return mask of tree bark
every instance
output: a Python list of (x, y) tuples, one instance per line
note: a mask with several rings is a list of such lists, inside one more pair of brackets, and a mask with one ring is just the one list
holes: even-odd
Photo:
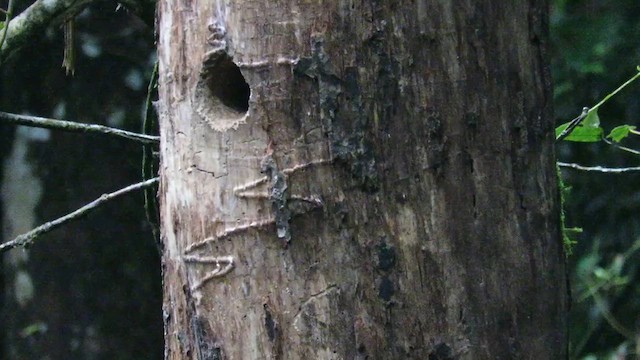
[(546, 63), (548, 3), (544, 1), (515, 2), (391, 1), (171, 1), (159, 1), (160, 116), (162, 161), (160, 194), (162, 222), (166, 359), (483, 359), (558, 359), (566, 357), (567, 288), (560, 232), (553, 144), (550, 74)]

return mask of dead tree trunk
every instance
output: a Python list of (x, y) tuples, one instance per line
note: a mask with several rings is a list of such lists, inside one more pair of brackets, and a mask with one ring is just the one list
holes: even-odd
[(547, 8), (546, 1), (513, 2), (395, 1), (232, 1), (159, 1), (160, 106), (162, 143), (161, 200), (167, 359), (525, 359), (560, 359), (565, 356), (566, 294), (564, 260), (560, 235), (553, 147), (550, 78), (546, 62)]

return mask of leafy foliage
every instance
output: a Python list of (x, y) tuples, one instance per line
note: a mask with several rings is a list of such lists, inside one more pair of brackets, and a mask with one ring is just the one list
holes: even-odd
[[(640, 312), (640, 265), (637, 247), (640, 232), (638, 186), (640, 173), (609, 174), (597, 174), (563, 170), (564, 181), (571, 184), (572, 191), (565, 204), (567, 222), (583, 226), (584, 232), (572, 234), (580, 240), (573, 248), (573, 255), (569, 258), (572, 275), (571, 280), (573, 299), (570, 329), (572, 359), (611, 359), (633, 358), (638, 351), (636, 323)], [(636, 67), (640, 54), (637, 40), (640, 36), (640, 3), (634, 0), (553, 0), (551, 28), (553, 54), (552, 67), (555, 86), (554, 93), (554, 105), (560, 125), (556, 132), (556, 136), (569, 125), (564, 122), (574, 116), (577, 108), (594, 103), (629, 78), (629, 69)], [(587, 119), (558, 145), (558, 155), (564, 161), (585, 164), (599, 164), (617, 167), (633, 167), (638, 165), (638, 155), (621, 150), (640, 147), (640, 138), (636, 129), (638, 115), (640, 111), (640, 86), (629, 86), (613, 97), (609, 96), (591, 110), (598, 119)]]
[[(603, 135), (603, 129), (598, 126), (589, 126), (586, 124), (578, 125), (564, 140), (568, 141), (581, 142), (596, 142), (601, 140)], [(565, 123), (556, 128), (556, 138), (569, 126), (569, 123)], [(595, 116), (596, 118), (598, 114), (594, 112)]]
[[(570, 122), (565, 123), (556, 128), (556, 139), (560, 140), (560, 138), (566, 129), (570, 129), (572, 125), (576, 127), (562, 140), (580, 142), (596, 142), (602, 140), (604, 131), (600, 126), (600, 119), (597, 112), (599, 108), (608, 100), (624, 89), (627, 86), (640, 77), (640, 66), (637, 66), (638, 73), (628, 80), (607, 96), (592, 108), (587, 110), (586, 116), (582, 115)], [(635, 126), (627, 125), (623, 125), (615, 128), (615, 141), (618, 142), (632, 132)], [(614, 131), (607, 137), (611, 137)], [(575, 126), (576, 122), (579, 125)]]
[(632, 132), (633, 134), (636, 127), (637, 126), (627, 125), (620, 125), (611, 130), (610, 134), (606, 137), (611, 139), (615, 142), (618, 143), (622, 140), (629, 136)]

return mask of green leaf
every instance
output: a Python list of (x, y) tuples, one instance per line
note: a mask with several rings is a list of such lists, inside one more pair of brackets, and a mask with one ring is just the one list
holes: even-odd
[[(586, 127), (583, 125), (579, 125), (564, 139), (565, 141), (582, 142), (597, 142), (601, 140), (604, 132), (602, 128), (598, 127)], [(566, 123), (561, 125), (556, 128), (556, 138), (568, 127), (569, 123)]]
[(574, 227), (572, 228), (564, 228), (564, 231), (572, 233), (583, 233), (583, 228), (578, 227)]
[(623, 286), (629, 283), (630, 279), (628, 276), (620, 276), (615, 278), (614, 277), (614, 281), (613, 285), (616, 286)]
[(593, 270), (593, 272), (594, 276), (599, 279), (606, 280), (607, 280), (611, 277), (609, 273), (604, 269), (600, 267), (598, 267)]
[(586, 117), (581, 123), (581, 125), (590, 128), (599, 128), (600, 124), (600, 120), (596, 110), (593, 110), (589, 111)]
[(568, 122), (563, 124), (562, 124), (555, 129), (555, 134), (556, 138), (568, 127), (570, 123)]
[(25, 338), (39, 333), (43, 333), (47, 331), (47, 325), (43, 322), (37, 322), (27, 326), (20, 331), (20, 337)]
[(611, 264), (609, 271), (613, 274), (617, 276), (621, 275), (624, 264), (624, 257), (621, 255), (617, 255)]
[(618, 126), (611, 130), (610, 134), (606, 137), (611, 139), (615, 142), (619, 143), (620, 141), (628, 136), (631, 130), (635, 130), (637, 126), (625, 125), (620, 125), (622, 126)]
[(4, 28), (5, 22), (6, 21), (0, 21), (0, 30)]
[(586, 282), (586, 279), (590, 277), (600, 260), (599, 256), (595, 254), (591, 253), (586, 255), (581, 259), (579, 259), (575, 267), (576, 269), (576, 273), (582, 282)]

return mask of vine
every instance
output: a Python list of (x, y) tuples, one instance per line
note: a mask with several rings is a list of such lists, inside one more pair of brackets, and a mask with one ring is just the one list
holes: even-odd
[[(609, 327), (624, 338), (626, 343), (635, 344), (637, 349), (640, 344), (636, 334), (615, 317), (611, 309), (606, 295), (619, 288), (632, 285), (631, 278), (623, 274), (624, 266), (628, 259), (640, 249), (640, 240), (637, 240), (625, 253), (615, 256), (608, 266), (600, 266), (596, 265), (603, 259), (597, 253), (590, 255), (588, 271), (579, 272), (578, 288), (576, 302), (582, 302), (588, 299), (592, 299), (595, 307), (602, 318)], [(640, 134), (634, 125), (625, 124), (616, 126), (605, 136), (605, 130), (601, 127), (598, 109), (610, 99), (640, 77), (640, 66), (638, 66), (634, 75), (612, 92), (591, 108), (584, 108), (581, 114), (572, 120), (561, 125), (556, 128), (556, 141), (565, 141), (590, 143), (603, 142), (619, 150), (631, 153), (635, 155), (640, 155), (640, 151), (620, 144), (626, 139), (631, 136)], [(623, 173), (640, 171), (640, 167), (634, 167), (612, 168), (600, 166), (585, 166), (573, 163), (558, 162), (557, 167), (561, 209), (560, 214), (560, 219), (564, 249), (567, 256), (571, 255), (573, 248), (577, 242), (573, 237), (577, 233), (582, 233), (582, 228), (570, 228), (566, 227), (565, 202), (570, 188), (564, 184), (560, 171), (561, 167), (583, 171), (607, 173)], [(572, 346), (572, 352), (579, 355), (595, 334), (598, 325), (598, 321), (590, 321), (584, 334)]]

